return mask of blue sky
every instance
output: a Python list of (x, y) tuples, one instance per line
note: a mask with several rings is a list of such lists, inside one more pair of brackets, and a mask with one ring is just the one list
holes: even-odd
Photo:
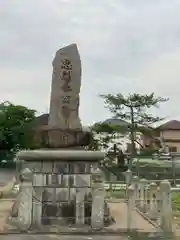
[(82, 84), (80, 100), (80, 116), (84, 125), (110, 117), (109, 113), (103, 106), (103, 101), (97, 95), (101, 93), (115, 93), (120, 92), (126, 94), (134, 92), (146, 93), (154, 91), (159, 96), (169, 97), (170, 101), (154, 112), (161, 116), (174, 116), (180, 113), (179, 105), (180, 99), (180, 0), (105, 0), (99, 1), (93, 0), (0, 0), (0, 85), (0, 101), (9, 100), (16, 104), (21, 104), (36, 109), (39, 113), (48, 112), (49, 104), (52, 68), (52, 61), (55, 53), (59, 48), (74, 42), (78, 45), (82, 62)]

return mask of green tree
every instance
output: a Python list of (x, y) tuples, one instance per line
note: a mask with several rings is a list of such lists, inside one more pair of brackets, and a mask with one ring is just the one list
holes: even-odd
[(31, 132), (28, 123), (35, 119), (35, 115), (36, 111), (20, 105), (15, 105), (9, 102), (4, 102), (0, 104), (0, 160), (5, 159), (7, 159), (9, 155), (11, 155), (19, 149), (22, 149), (29, 148), (31, 144), (31, 136), (30, 138)]
[(136, 132), (140, 132), (139, 131), (143, 132), (152, 133), (151, 128), (149, 125), (155, 122), (160, 120), (160, 118), (158, 117), (153, 116), (150, 112), (151, 108), (154, 107), (159, 107), (160, 103), (167, 101), (168, 99), (160, 97), (156, 97), (154, 93), (142, 95), (137, 93), (131, 94), (130, 93), (127, 97), (119, 93), (114, 95), (110, 94), (104, 95), (99, 95), (104, 99), (105, 107), (108, 108), (115, 118), (119, 118), (119, 119), (127, 121), (130, 133), (132, 148), (131, 158), (132, 156), (133, 158), (136, 154), (136, 147), (135, 142), (137, 142), (136, 137)]

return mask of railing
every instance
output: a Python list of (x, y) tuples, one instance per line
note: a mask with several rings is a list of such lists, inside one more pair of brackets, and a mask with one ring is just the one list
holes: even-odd
[(173, 216), (177, 215), (176, 209), (173, 209), (171, 198), (173, 193), (180, 194), (180, 188), (171, 188), (171, 183), (167, 180), (159, 181), (155, 181), (151, 180), (151, 181), (144, 179), (140, 179), (136, 176), (132, 177), (132, 173), (129, 169), (126, 173), (126, 184), (122, 181), (118, 181), (114, 182), (114, 181), (104, 183), (104, 187), (106, 191), (106, 196), (104, 197), (108, 200), (126, 200), (128, 205), (128, 210), (127, 225), (128, 229), (133, 229), (133, 222), (136, 220), (133, 220), (133, 210), (135, 209), (141, 214), (155, 225), (159, 227), (165, 231), (172, 231), (172, 220)]
[[(126, 199), (127, 185), (124, 181), (105, 181), (104, 186), (105, 191), (106, 189), (106, 198), (111, 198)], [(146, 180), (146, 182), (148, 186), (149, 189), (152, 182), (154, 186), (154, 182), (159, 188), (159, 186), (162, 181), (163, 180)], [(178, 192), (178, 188), (180, 194), (180, 184), (177, 184), (176, 187), (171, 188), (173, 192)], [(165, 179), (168, 180), (173, 186), (173, 179)], [(139, 200), (140, 202), (140, 199)]]
[(126, 174), (127, 174), (127, 185), (126, 192), (127, 200), (129, 215), (128, 214), (129, 219), (128, 221), (130, 225), (132, 224), (133, 220), (132, 221), (133, 216), (131, 213), (134, 208), (145, 218), (157, 227), (161, 229), (166, 232), (173, 232), (173, 215), (172, 200), (171, 200), (173, 192), (180, 192), (180, 188), (171, 188), (171, 184), (168, 180), (156, 181), (151, 182), (145, 179), (140, 179), (136, 176), (130, 178), (132, 175), (131, 171), (128, 170)]
[[(161, 181), (152, 182), (145, 179), (140, 179), (136, 176), (132, 177), (132, 172), (128, 170), (126, 173), (126, 184), (121, 181), (112, 182), (114, 181), (104, 183), (104, 187), (106, 190), (106, 200), (110, 198), (122, 199), (126, 200), (128, 205), (127, 216), (127, 230), (133, 231), (136, 226), (136, 221), (135, 216), (137, 216), (137, 212), (135, 215), (135, 209), (146, 218), (154, 224), (165, 232), (172, 233), (172, 221), (173, 209), (171, 205), (171, 193), (180, 193), (180, 188), (172, 188), (168, 180)], [(110, 215), (108, 215), (109, 208), (107, 207), (103, 214), (106, 214), (105, 221), (109, 224), (108, 229), (111, 229), (111, 220), (112, 222), (117, 219), (112, 220)], [(98, 214), (99, 208), (95, 202), (94, 207), (94, 212)], [(101, 185), (102, 188), (100, 192), (102, 193), (103, 186)], [(97, 188), (93, 189), (95, 190), (97, 195)], [(99, 178), (97, 185), (99, 186)], [(96, 175), (100, 173), (97, 171)], [(99, 202), (99, 195), (97, 199)], [(18, 224), (15, 221), (14, 224)], [(12, 220), (17, 220), (15, 218)], [(169, 239), (168, 237), (164, 239)]]
[(114, 201), (114, 199), (122, 200), (123, 198), (127, 203), (127, 229), (133, 229), (136, 221), (134, 212), (136, 211), (140, 214), (147, 220), (152, 223), (155, 227), (167, 233), (172, 233), (174, 229), (173, 228), (173, 221), (172, 221), (174, 213), (171, 198), (173, 193), (176, 192), (176, 193), (180, 192), (180, 187), (175, 187), (171, 188), (171, 183), (167, 180), (154, 180), (156, 181), (151, 180), (141, 179), (136, 176), (132, 177), (132, 173), (129, 169), (126, 173), (126, 184), (122, 181), (109, 181), (104, 183), (104, 187), (106, 190), (106, 199)]
[[(173, 185), (180, 184), (180, 170), (179, 172), (180, 166), (180, 154), (178, 155), (174, 155), (170, 154), (172, 155), (164, 157), (167, 158), (166, 161), (161, 160), (155, 161), (157, 160), (145, 161), (142, 165), (141, 159), (137, 159), (132, 166), (132, 170), (133, 174), (143, 178), (144, 177), (148, 179), (154, 179), (162, 181), (164, 179), (169, 179), (169, 180)], [(122, 175), (123, 170), (121, 167), (115, 166), (107, 167), (105, 168), (107, 169), (101, 168), (104, 173), (106, 180), (110, 181), (117, 180), (124, 180), (123, 173)], [(128, 167), (127, 163), (125, 166)]]

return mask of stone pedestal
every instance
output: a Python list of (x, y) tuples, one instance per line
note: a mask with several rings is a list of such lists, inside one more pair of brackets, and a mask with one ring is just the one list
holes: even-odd
[[(28, 194), (28, 203), (31, 203), (31, 208), (28, 204), (28, 210), (31, 215), (29, 215), (29, 226), (38, 228), (44, 225), (69, 225), (69, 224), (81, 226), (85, 224), (90, 224), (94, 228), (102, 228), (104, 225), (104, 200), (105, 194), (103, 181), (100, 182), (96, 179), (95, 181), (91, 182), (94, 173), (93, 169), (97, 166), (97, 162), (104, 158), (104, 153), (99, 152), (80, 150), (35, 150), (31, 151), (20, 151), (17, 156), (19, 161), (23, 161), (21, 172), (28, 168), (32, 175), (32, 179), (29, 183), (29, 187), (25, 189), (21, 188), (21, 195), (27, 195), (27, 191), (31, 190), (31, 196)], [(24, 213), (20, 211), (19, 218)]]

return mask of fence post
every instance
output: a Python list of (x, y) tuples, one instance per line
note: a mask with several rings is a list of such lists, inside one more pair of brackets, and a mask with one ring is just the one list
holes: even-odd
[(167, 180), (163, 180), (160, 184), (160, 192), (161, 202), (160, 219), (160, 225), (163, 231), (168, 232), (166, 233), (171, 233), (172, 231), (172, 214), (171, 197), (171, 185), (169, 181)]
[(146, 180), (145, 189), (145, 194), (144, 192), (145, 198), (144, 204), (145, 202), (144, 207), (144, 212), (147, 213), (149, 209), (149, 184), (148, 180)]
[(136, 172), (137, 176), (140, 177), (140, 167), (139, 158), (137, 158)]
[(172, 162), (172, 170), (173, 172), (172, 171), (173, 175), (173, 185), (176, 186), (176, 171), (175, 160), (175, 156), (172, 156), (172, 160), (171, 158)]
[(126, 172), (126, 176), (125, 174), (126, 180), (126, 198), (127, 196), (128, 187), (130, 186), (132, 179), (132, 172), (129, 168)]
[(32, 172), (27, 168), (23, 170), (23, 171), (21, 174), (21, 181), (22, 179), (21, 186), (20, 199), (18, 211), (18, 227), (22, 230), (27, 230), (30, 228), (32, 221), (32, 199), (33, 195), (32, 180)]
[(157, 208), (159, 212), (161, 208), (161, 197), (160, 190), (160, 186), (158, 186), (157, 189)]
[(149, 215), (151, 219), (156, 219), (157, 215), (157, 210), (158, 212), (157, 205), (157, 184), (153, 182), (150, 185), (150, 204)]
[(145, 204), (145, 189), (147, 182), (147, 180), (145, 179), (141, 179), (140, 182), (140, 204), (141, 210), (144, 210)]
[(127, 229), (130, 230), (133, 228), (134, 222), (134, 218), (135, 202), (135, 190), (134, 185), (133, 187), (132, 185), (128, 187), (128, 201), (127, 216)]
[(104, 186), (103, 177), (102, 173), (100, 169), (97, 169), (93, 172), (92, 177), (93, 181), (92, 188), (92, 204), (91, 223), (91, 227), (96, 229), (96, 228), (100, 229), (104, 227), (104, 205), (105, 193)]
[(138, 202), (139, 198), (139, 180), (138, 176), (134, 176), (132, 179), (132, 184), (134, 188), (135, 192), (135, 204)]

